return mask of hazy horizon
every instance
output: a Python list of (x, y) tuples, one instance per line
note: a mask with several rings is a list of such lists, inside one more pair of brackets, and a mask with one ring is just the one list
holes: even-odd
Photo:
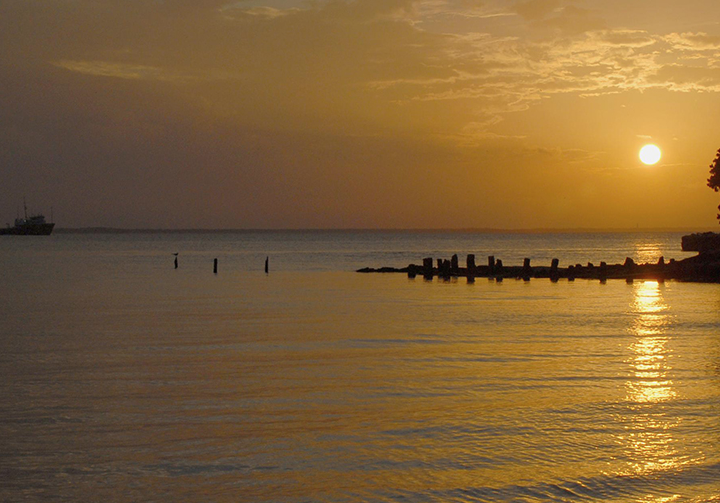
[(175, 233), (190, 232), (207, 233), (278, 232), (403, 232), (432, 233), (481, 233), (498, 234), (569, 233), (624, 233), (647, 232), (690, 233), (707, 232), (713, 232), (715, 229), (682, 227), (652, 227), (584, 228), (580, 227), (572, 228), (443, 228), (343, 228), (336, 227), (314, 228), (176, 228), (133, 228), (111, 227), (56, 227), (54, 232), (67, 233), (143, 233), (162, 232)]

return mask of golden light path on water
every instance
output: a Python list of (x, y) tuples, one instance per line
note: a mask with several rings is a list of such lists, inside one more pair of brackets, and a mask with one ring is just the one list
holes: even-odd
[[(633, 298), (629, 309), (633, 317), (628, 330), (635, 338), (628, 348), (629, 357), (625, 360), (629, 368), (629, 378), (626, 383), (626, 400), (630, 405), (631, 415), (622, 437), (630, 464), (627, 475), (645, 475), (660, 471), (675, 470), (687, 463), (678, 449), (674, 431), (682, 421), (665, 413), (663, 404), (677, 398), (677, 393), (671, 375), (673, 354), (670, 346), (672, 339), (668, 331), (673, 323), (670, 307), (662, 296), (665, 285), (656, 281), (644, 281), (633, 284)], [(669, 501), (667, 497), (650, 501)]]

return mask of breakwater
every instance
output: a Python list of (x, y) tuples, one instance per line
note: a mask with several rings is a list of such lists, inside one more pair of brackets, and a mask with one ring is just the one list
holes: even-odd
[[(696, 256), (677, 261), (673, 259), (666, 261), (662, 256), (656, 263), (635, 263), (629, 256), (622, 264), (609, 264), (605, 262), (567, 265), (561, 266), (558, 259), (553, 259), (550, 264), (533, 265), (530, 258), (525, 258), (522, 265), (505, 265), (501, 259), (488, 255), (486, 264), (478, 265), (474, 254), (468, 254), (462, 266), (457, 253), (448, 259), (425, 257), (421, 264), (410, 264), (402, 268), (388, 267), (372, 268), (368, 266), (356, 271), (362, 273), (404, 273), (411, 277), (421, 276), (425, 279), (463, 277), (470, 281), (483, 277), (501, 281), (507, 278), (521, 279), (527, 281), (533, 278), (546, 278), (552, 281), (583, 279), (604, 281), (614, 279), (621, 279), (629, 282), (636, 280), (655, 280), (661, 282), (667, 280), (720, 283), (720, 250), (708, 247), (699, 247), (703, 250)], [(685, 237), (682, 245), (686, 244)]]

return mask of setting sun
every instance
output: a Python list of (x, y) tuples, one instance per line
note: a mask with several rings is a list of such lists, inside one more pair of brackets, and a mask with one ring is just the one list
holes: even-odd
[(642, 162), (647, 165), (654, 165), (660, 160), (661, 156), (661, 150), (655, 144), (649, 144), (642, 147), (639, 153), (639, 157)]

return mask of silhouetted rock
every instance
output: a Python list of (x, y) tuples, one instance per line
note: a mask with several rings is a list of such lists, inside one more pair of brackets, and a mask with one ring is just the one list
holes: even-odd
[(705, 233), (696, 233), (684, 236), (682, 236), (681, 241), (682, 251), (694, 251), (702, 253), (713, 251), (720, 251), (720, 234), (711, 232), (707, 232)]

